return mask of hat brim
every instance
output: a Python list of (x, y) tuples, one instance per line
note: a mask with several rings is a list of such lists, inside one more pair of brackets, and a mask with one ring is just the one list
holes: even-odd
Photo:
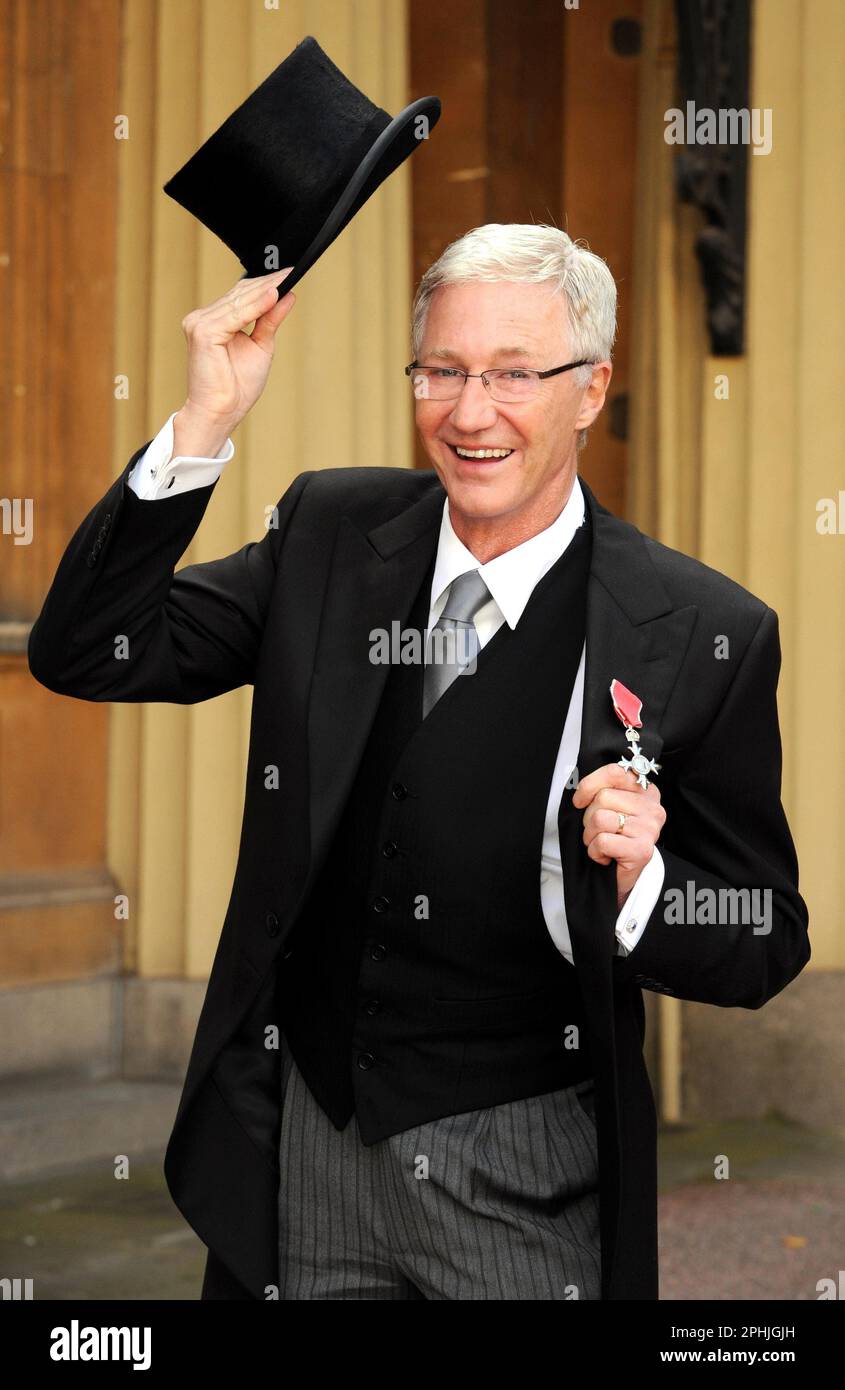
[(429, 131), (437, 122), (441, 113), (441, 101), (433, 95), (416, 100), (405, 108), (383, 130), (360, 163), (315, 237), (277, 289), (277, 299), (288, 293), (314, 264), (377, 189), (411, 154), (420, 142), (414, 128), (419, 117), (427, 118)]

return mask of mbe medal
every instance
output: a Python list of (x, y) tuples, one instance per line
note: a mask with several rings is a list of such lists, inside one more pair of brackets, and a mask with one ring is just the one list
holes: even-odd
[(642, 701), (617, 679), (613, 679), (609, 688), (614, 710), (617, 716), (625, 726), (625, 737), (629, 742), (631, 753), (629, 758), (620, 758), (618, 765), (635, 774), (638, 782), (644, 788), (648, 787), (647, 773), (652, 772), (657, 773), (661, 766), (647, 757), (640, 748), (637, 730), (642, 727)]

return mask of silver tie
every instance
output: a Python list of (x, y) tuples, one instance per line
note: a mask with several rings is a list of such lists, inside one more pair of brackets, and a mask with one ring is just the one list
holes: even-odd
[[(473, 669), (480, 645), (473, 619), (476, 613), (490, 598), (490, 593), (477, 568), (462, 574), (453, 581), (442, 614), (432, 628), (426, 652), (426, 664), (424, 676), (423, 717), (424, 719), (456, 677), (468, 668)], [(444, 635), (436, 638), (437, 632)]]

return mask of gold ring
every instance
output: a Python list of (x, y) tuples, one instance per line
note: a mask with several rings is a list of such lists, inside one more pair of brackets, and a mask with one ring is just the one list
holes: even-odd
[(627, 818), (625, 813), (617, 812), (618, 820), (618, 829), (617, 833), (621, 833), (624, 827)]

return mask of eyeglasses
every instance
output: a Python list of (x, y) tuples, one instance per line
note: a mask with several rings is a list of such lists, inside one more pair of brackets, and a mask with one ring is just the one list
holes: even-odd
[(522, 368), (505, 368), (488, 370), (479, 374), (470, 374), (456, 368), (419, 366), (415, 360), (403, 370), (410, 379), (416, 399), (450, 400), (459, 398), (467, 377), (479, 376), (492, 399), (502, 402), (519, 402), (529, 400), (538, 393), (541, 381), (577, 367), (594, 364), (584, 359), (544, 371)]

